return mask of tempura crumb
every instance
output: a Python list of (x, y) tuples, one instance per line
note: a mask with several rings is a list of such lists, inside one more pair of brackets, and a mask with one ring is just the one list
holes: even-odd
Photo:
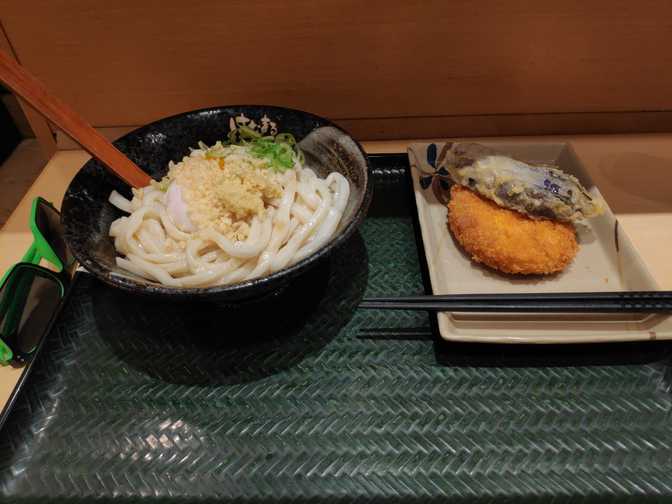
[(270, 203), (282, 195), (280, 180), (266, 165), (265, 160), (252, 158), (231, 147), (226, 156), (212, 159), (205, 157), (201, 152), (196, 152), (170, 167), (168, 178), (179, 185), (182, 190), (183, 198), (189, 209), (189, 216), (194, 225), (200, 230), (211, 228), (221, 233), (230, 239), (243, 240), (247, 237), (252, 219), (256, 216), (261, 216)]

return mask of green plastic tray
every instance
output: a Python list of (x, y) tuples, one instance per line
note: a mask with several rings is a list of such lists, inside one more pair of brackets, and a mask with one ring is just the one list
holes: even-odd
[(361, 230), (332, 261), (275, 296), (242, 306), (168, 305), (139, 300), (104, 286), (85, 274), (78, 275), (65, 309), (41, 350), (0, 435), (0, 500), (23, 502), (47, 498), (62, 502), (100, 500), (130, 501), (345, 502), (529, 502), (668, 500), (672, 495), (672, 431), (669, 358), (670, 346), (663, 343), (544, 347), (449, 344), (434, 336), (433, 320), (423, 312), (358, 311), (357, 304), (364, 295), (423, 293), (423, 259), (419, 252), (405, 156), (375, 156), (373, 162), (376, 185), (373, 207)]

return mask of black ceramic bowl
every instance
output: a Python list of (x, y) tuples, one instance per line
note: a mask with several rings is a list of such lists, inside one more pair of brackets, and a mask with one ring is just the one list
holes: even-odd
[(109, 285), (137, 293), (179, 300), (206, 298), (217, 301), (231, 301), (260, 296), (275, 290), (324, 259), (353, 233), (366, 214), (372, 193), (368, 172), (368, 160), (360, 145), (342, 129), (325, 119), (302, 111), (270, 106), (233, 106), (199, 110), (162, 119), (131, 132), (115, 142), (117, 147), (155, 179), (159, 179), (166, 173), (169, 160), (178, 161), (201, 141), (209, 145), (226, 138), (231, 118), (242, 114), (258, 122), (265, 114), (277, 124), (279, 131), (292, 133), (300, 144), (308, 164), (322, 177), (331, 171), (338, 171), (349, 180), (351, 187), (350, 198), (342, 219), (332, 240), (312, 255), (293, 265), (270, 275), (241, 283), (205, 288), (174, 288), (143, 280), (120, 269), (115, 262), (116, 253), (111, 239), (108, 235), (111, 222), (123, 214), (107, 201), (113, 188), (129, 198), (131, 194), (130, 188), (111, 174), (96, 160), (88, 161), (72, 181), (64, 197), (61, 211), (66, 241), (78, 261), (92, 274)]

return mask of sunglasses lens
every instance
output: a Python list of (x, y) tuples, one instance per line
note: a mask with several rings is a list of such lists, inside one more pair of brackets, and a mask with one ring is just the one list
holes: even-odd
[(63, 236), (63, 231), (59, 213), (51, 206), (45, 202), (41, 201), (37, 208), (36, 217), (36, 224), (39, 230), (45, 239), (49, 244), (57, 255), (66, 269), (72, 262), (72, 257), (65, 243)]
[(61, 287), (58, 281), (48, 274), (35, 268), (23, 267), (16, 267), (0, 291), (0, 303), (2, 307), (0, 322), (3, 340), (7, 343), (14, 353), (17, 360), (23, 360), (34, 351), (45, 332), (61, 300)]

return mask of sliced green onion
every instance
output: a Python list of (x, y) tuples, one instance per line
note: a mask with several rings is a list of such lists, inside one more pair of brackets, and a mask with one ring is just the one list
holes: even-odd
[[(237, 145), (247, 147), (253, 156), (267, 160), (270, 168), (276, 171), (285, 171), (293, 168), (296, 163), (303, 164), (304, 156), (299, 148), (293, 135), (289, 133), (282, 133), (275, 135), (264, 135), (248, 126), (239, 124), (237, 128), (228, 132), (226, 145)], [(209, 148), (199, 143), (199, 147), (206, 150), (206, 158), (219, 158), (225, 155), (223, 151), (224, 146), (221, 141)]]
[(289, 144), (291, 146), (292, 146), (296, 145), (296, 141), (293, 135), (289, 133), (281, 133), (277, 135), (276, 134), (275, 141), (277, 142)]
[(261, 138), (261, 134), (257, 132), (246, 126), (241, 126), (238, 128), (239, 138), (247, 140), (253, 140)]

